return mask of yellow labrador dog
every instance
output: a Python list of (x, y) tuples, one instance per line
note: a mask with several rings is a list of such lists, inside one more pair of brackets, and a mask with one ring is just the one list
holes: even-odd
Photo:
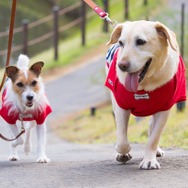
[(106, 65), (107, 76), (105, 84), (111, 91), (112, 95), (112, 101), (117, 127), (117, 140), (116, 149), (118, 153), (116, 160), (120, 162), (126, 162), (132, 158), (129, 153), (131, 149), (127, 136), (127, 130), (130, 113), (136, 116), (152, 116), (150, 123), (149, 134), (149, 139), (145, 149), (144, 157), (139, 166), (140, 169), (159, 169), (160, 165), (156, 158), (158, 156), (163, 156), (163, 152), (159, 147), (159, 141), (164, 127), (168, 118), (170, 109), (175, 103), (187, 100), (186, 99), (185, 66), (179, 53), (179, 48), (177, 43), (175, 34), (168, 28), (159, 22), (146, 21), (142, 20), (140, 21), (126, 22), (116, 26), (112, 33), (108, 44), (113, 44), (108, 51), (106, 58), (107, 62)]

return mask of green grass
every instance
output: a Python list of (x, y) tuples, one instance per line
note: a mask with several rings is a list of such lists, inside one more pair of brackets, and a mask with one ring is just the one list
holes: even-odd
[[(105, 34), (107, 33), (102, 32), (103, 20), (101, 20), (96, 14), (87, 20), (86, 37), (86, 46), (84, 47), (81, 46), (81, 36), (80, 31), (77, 31), (67, 38), (60, 43), (59, 48), (59, 57), (58, 61), (54, 61), (53, 58), (53, 49), (48, 50), (43, 53), (41, 53), (31, 59), (35, 61), (39, 59), (43, 59), (46, 64), (46, 68), (49, 69), (56, 67), (63, 67), (68, 64), (70, 64), (76, 62), (78, 58), (86, 54), (91, 50), (95, 51), (98, 47), (99, 45), (103, 45), (105, 50), (100, 52), (104, 54), (105, 54), (106, 48), (106, 42), (109, 40), (110, 34)], [(149, 6), (147, 7), (141, 5), (143, 1), (141, 0), (133, 0), (131, 1), (130, 2), (130, 9), (132, 9), (136, 11), (131, 11), (130, 14), (130, 20), (140, 19), (144, 19), (146, 18), (146, 14), (150, 14), (151, 16), (155, 15), (158, 11), (159, 10), (157, 6), (159, 2), (153, 1), (149, 1)], [(116, 1), (112, 1), (110, 11), (110, 15), (111, 19), (116, 20), (119, 22), (123, 22), (124, 21), (123, 10), (124, 5), (122, 0), (118, 0)], [(101, 7), (101, 1), (98, 1), (98, 3)], [(161, 3), (165, 1), (160, 0)], [(151, 10), (155, 10), (156, 11), (151, 11)], [(112, 29), (110, 29), (111, 33)]]
[[(177, 11), (172, 10), (167, 6), (163, 6), (161, 9), (161, 10), (160, 14), (156, 14), (153, 18), (154, 20), (158, 20), (160, 21), (168, 27), (173, 31), (174, 31), (177, 37), (178, 44), (181, 45), (181, 5)], [(188, 42), (188, 29), (187, 14), (185, 14), (185, 23), (184, 28), (185, 32), (184, 45), (184, 60), (187, 64), (188, 60), (188, 46), (186, 42), (187, 40)]]
[[(14, 28), (22, 27), (22, 24), (23, 20), (28, 20), (28, 23), (31, 23), (47, 16), (52, 15), (52, 11), (54, 4), (55, 4), (60, 7), (60, 9), (64, 8), (70, 5), (79, 2), (76, 0), (70, 0), (65, 2), (64, 0), (56, 0), (58, 1), (49, 0), (31, 1), (19, 0), (18, 2), (17, 0), (16, 12), (15, 23)], [(1, 27), (0, 28), (0, 32), (8, 31), (11, 12), (12, 1), (8, 0), (1, 0), (0, 5), (0, 23)], [(44, 35), (45, 34), (52, 31), (53, 25), (52, 21), (49, 21), (37, 26), (33, 28), (29, 28), (28, 35), (28, 39), (29, 41)], [(53, 46), (53, 39), (49, 38), (49, 39), (44, 41), (39, 44), (30, 47), (28, 51), (30, 57), (48, 49)], [(59, 25), (64, 25), (72, 19), (72, 20), (78, 17), (79, 8), (75, 9), (70, 13), (63, 16), (59, 17)], [(21, 45), (23, 42), (23, 33), (21, 32), (17, 32), (19, 33), (14, 33), (13, 44), (13, 46)], [(7, 48), (8, 37), (6, 36), (0, 38), (1, 41), (0, 50), (3, 50)], [(11, 58), (15, 61), (16, 61), (19, 54), (20, 54), (21, 50), (18, 51), (11, 54)], [(4, 56), (0, 56), (0, 67), (3, 67), (5, 61), (5, 57)], [(68, 32), (64, 32), (59, 35), (61, 39), (66, 37), (67, 33)], [(72, 32), (68, 31), (69, 35)], [(73, 33), (76, 29), (74, 28)]]
[[(67, 140), (71, 142), (86, 144), (91, 143), (114, 143), (116, 140), (116, 128), (114, 119), (112, 113), (112, 109), (111, 105), (107, 105), (107, 106), (97, 109), (96, 114), (94, 117), (90, 115), (90, 110), (86, 110), (72, 117), (67, 119), (56, 131), (62, 138)], [(165, 147), (176, 147), (186, 149), (188, 149), (188, 105), (183, 113), (177, 113), (175, 105), (171, 111), (171, 113), (165, 128), (160, 142), (160, 146)], [(138, 123), (133, 115), (131, 117), (129, 122), (128, 135), (129, 141), (132, 143), (147, 143), (148, 137), (148, 133), (147, 135), (148, 130), (150, 117), (142, 118)]]
[[(109, 40), (110, 34), (105, 34), (107, 33), (102, 32), (103, 21), (96, 14), (87, 20), (86, 37), (86, 46), (84, 47), (81, 46), (81, 35), (79, 29), (70, 29), (70, 35), (64, 39), (59, 43), (59, 57), (58, 61), (54, 61), (54, 52), (53, 48), (47, 49), (43, 52), (31, 58), (31, 63), (42, 59), (45, 63), (45, 70), (49, 70), (53, 68), (62, 67), (66, 66), (67, 64), (71, 64), (77, 61), (78, 58), (85, 55), (89, 52), (97, 49), (99, 45), (104, 45), (104, 50), (100, 52), (104, 54), (107, 49), (105, 44)], [(149, 2), (149, 7), (142, 6), (143, 0), (131, 0), (130, 3), (130, 9), (135, 11), (130, 11), (130, 20), (140, 19), (144, 19), (150, 15), (151, 17), (159, 11), (158, 2), (151, 0)], [(111, 7), (109, 11), (111, 19), (117, 20), (119, 23), (124, 21), (124, 0), (118, 0), (110, 2)], [(96, 3), (101, 7), (101, 1), (97, 0)], [(160, 0), (161, 4), (165, 4), (165, 1)], [(22, 4), (18, 6), (24, 6)], [(32, 13), (34, 11), (31, 11), (31, 15)], [(110, 28), (110, 33), (112, 30)], [(25, 8), (22, 9), (25, 11)]]

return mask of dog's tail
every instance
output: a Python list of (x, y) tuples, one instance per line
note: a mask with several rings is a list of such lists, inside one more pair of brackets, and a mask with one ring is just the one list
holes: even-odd
[(27, 70), (29, 65), (29, 60), (28, 56), (21, 54), (20, 54), (18, 58), (17, 65), (18, 68), (22, 70)]

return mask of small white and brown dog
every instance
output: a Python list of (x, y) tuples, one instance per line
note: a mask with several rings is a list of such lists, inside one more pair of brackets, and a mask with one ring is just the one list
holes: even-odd
[(24, 123), (24, 126), (26, 130), (25, 141), (24, 143), (22, 136), (11, 143), (11, 152), (9, 157), (9, 161), (17, 161), (19, 158), (17, 152), (16, 146), (24, 144), (24, 149), (26, 154), (29, 154), (31, 150), (31, 128), (36, 126), (37, 132), (38, 141), (37, 150), (37, 162), (42, 163), (47, 163), (50, 161), (47, 157), (45, 153), (46, 135), (46, 118), (51, 111), (52, 111), (45, 93), (43, 82), (41, 81), (40, 74), (44, 63), (40, 61), (35, 63), (29, 68), (29, 58), (25, 55), (21, 54), (18, 59), (17, 66), (10, 66), (6, 67), (6, 74), (8, 78), (6, 82), (5, 88), (2, 97), (2, 107), (0, 111), (0, 115), (6, 122), (8, 126), (10, 133), (11, 137), (14, 138), (19, 134), (18, 124), (21, 119)]
[(139, 166), (140, 169), (159, 169), (160, 165), (155, 156), (162, 156), (163, 152), (159, 147), (159, 141), (164, 127), (168, 118), (170, 109), (175, 103), (185, 101), (186, 99), (186, 90), (185, 67), (182, 59), (179, 53), (179, 48), (177, 43), (175, 34), (171, 30), (161, 23), (141, 20), (141, 21), (126, 22), (121, 24), (118, 24), (112, 33), (111, 38), (108, 44), (113, 44), (109, 50), (106, 57), (107, 61), (106, 71), (107, 73), (106, 83), (105, 84), (111, 91), (112, 102), (117, 126), (117, 140), (116, 149), (118, 153), (117, 161), (121, 162), (125, 162), (131, 159), (131, 155), (129, 153), (131, 149), (127, 135), (128, 124), (130, 113), (136, 116), (153, 116), (150, 122), (149, 135), (149, 139), (145, 149), (144, 157)]

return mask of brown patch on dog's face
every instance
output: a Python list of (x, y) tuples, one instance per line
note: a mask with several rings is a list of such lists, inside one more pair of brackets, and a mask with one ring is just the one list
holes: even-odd
[(16, 75), (16, 79), (14, 80), (12, 80), (12, 87), (15, 93), (19, 94), (17, 95), (21, 97), (21, 96), (24, 91), (25, 86), (27, 81), (26, 80), (25, 76), (23, 72), (19, 70), (18, 74)]
[(28, 107), (32, 107), (34, 103), (41, 88), (41, 86), (39, 78), (40, 73), (44, 63), (42, 62), (37, 62), (31, 66), (29, 70), (24, 70), (26, 71), (21, 70), (14, 66), (10, 66), (6, 68), (6, 72), (7, 76), (11, 79), (12, 83), (12, 88), (13, 90), (17, 95), (20, 101)]
[(31, 71), (29, 69), (28, 74), (27, 85), (32, 88), (32, 90), (36, 93), (38, 93), (40, 89), (39, 80), (37, 76), (35, 75), (37, 74), (35, 74)]
[(36, 93), (38, 93), (40, 89), (40, 87), (38, 83), (39, 82), (38, 79), (34, 73), (30, 71), (27, 72), (27, 77), (23, 71), (19, 71), (18, 75), (17, 73), (17, 78), (14, 82), (13, 80), (13, 89), (17, 94), (21, 96), (21, 94), (25, 91), (27, 87), (34, 91)]

